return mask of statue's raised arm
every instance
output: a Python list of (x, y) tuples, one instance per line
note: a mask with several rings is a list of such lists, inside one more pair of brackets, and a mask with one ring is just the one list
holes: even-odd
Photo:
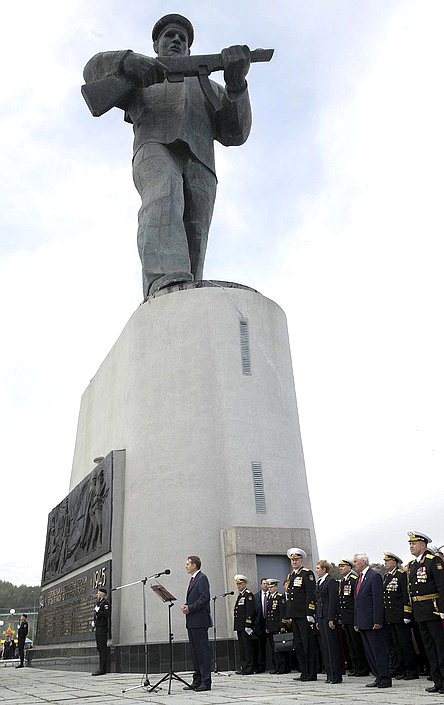
[[(95, 55), (87, 64), (84, 71), (85, 84), (82, 93), (93, 115), (100, 116), (114, 106), (125, 110), (125, 119), (133, 124), (134, 138), (133, 177), (142, 202), (139, 213), (138, 246), (142, 265), (144, 298), (173, 283), (201, 279), (216, 190), (216, 179), (214, 159), (214, 139), (227, 146), (242, 145), (248, 137), (251, 126), (251, 111), (246, 78), (252, 61), (269, 61), (274, 51), (259, 49), (251, 52), (247, 46), (236, 45), (222, 50), (221, 54), (189, 56), (195, 32), (190, 21), (181, 15), (173, 14), (161, 18), (153, 27), (153, 49), (159, 58), (153, 58), (127, 50), (105, 52)], [(225, 88), (209, 79), (209, 75), (216, 70), (224, 70)]]

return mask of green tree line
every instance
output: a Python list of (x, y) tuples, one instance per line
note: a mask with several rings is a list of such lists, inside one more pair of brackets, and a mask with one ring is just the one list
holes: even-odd
[(22, 610), (26, 609), (31, 610), (34, 606), (38, 607), (38, 597), (40, 590), (40, 586), (28, 586), (23, 584), (19, 586), (17, 586), (8, 581), (0, 580), (0, 608), (5, 609), (18, 608)]

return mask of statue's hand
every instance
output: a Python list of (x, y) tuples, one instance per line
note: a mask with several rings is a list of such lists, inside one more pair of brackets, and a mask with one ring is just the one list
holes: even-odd
[(163, 82), (166, 76), (166, 68), (158, 60), (131, 51), (124, 59), (122, 67), (123, 73), (133, 82), (142, 87), (147, 87), (154, 84)]
[(240, 92), (246, 88), (246, 81), (245, 79), (250, 67), (250, 50), (248, 46), (235, 45), (228, 48), (223, 49), (221, 53), (224, 66), (224, 79), (228, 92)]

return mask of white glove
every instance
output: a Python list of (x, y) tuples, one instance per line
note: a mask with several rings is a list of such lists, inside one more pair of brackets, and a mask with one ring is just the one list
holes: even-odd
[(404, 618), (404, 620), (403, 620), (406, 625), (410, 623), (411, 621), (410, 619)]
[(440, 613), (440, 617), (443, 621), (444, 619), (444, 613)]
[(307, 615), (307, 621), (310, 623), (315, 623), (315, 621), (314, 617)]
[(245, 630), (245, 631), (250, 637), (253, 632), (253, 629), (251, 628), (246, 627)]
[(92, 628), (95, 628), (95, 623), (93, 620), (91, 623)]

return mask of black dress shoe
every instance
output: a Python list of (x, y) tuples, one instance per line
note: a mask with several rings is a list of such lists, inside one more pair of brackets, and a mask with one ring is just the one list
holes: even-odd
[(390, 680), (382, 680), (378, 685), (377, 687), (380, 688), (387, 688), (392, 687), (392, 681)]
[(15, 668), (22, 668), (25, 666), (22, 664), (18, 664), (20, 665), (15, 666)]
[(401, 680), (406, 679), (406, 678), (405, 674), (401, 673), (400, 673), (393, 677), (397, 680)]
[(191, 684), (183, 687), (183, 690), (193, 690), (193, 691), (197, 689), (197, 687), (201, 684)]
[(337, 679), (333, 680), (330, 681), (331, 684), (341, 684), (343, 682), (342, 677), (341, 679)]
[(327, 679), (323, 682), (327, 683), (331, 683), (333, 682), (329, 679)]
[(404, 680), (408, 680), (419, 679), (419, 675), (414, 673), (408, 673), (404, 676)]
[(272, 670), (268, 673), (272, 674), (276, 674), (279, 672), (275, 670)]
[(93, 676), (98, 676), (105, 675), (106, 672), (104, 671), (99, 670), (91, 674)]
[(435, 685), (434, 686), (425, 688), (425, 691), (429, 693), (438, 693), (440, 692), (440, 688)]
[(199, 686), (194, 689), (196, 693), (197, 692), (210, 691), (211, 689), (211, 685), (210, 685), (202, 683)]
[(365, 688), (366, 687), (370, 688), (371, 687), (378, 687), (379, 685), (379, 681), (375, 680), (374, 682), (366, 684)]

